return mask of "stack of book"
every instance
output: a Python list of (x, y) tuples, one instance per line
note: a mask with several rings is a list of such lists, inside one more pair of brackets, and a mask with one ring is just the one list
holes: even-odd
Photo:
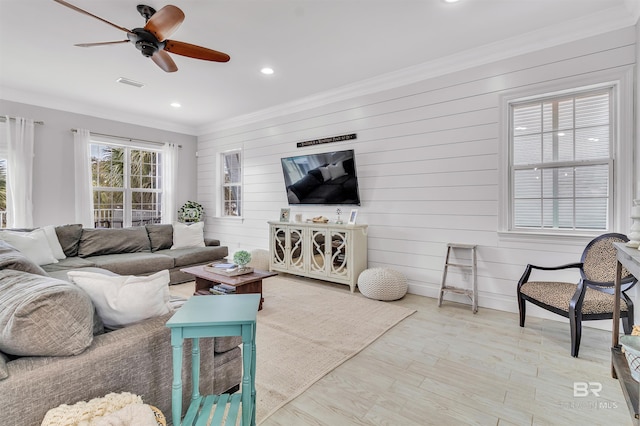
[(236, 288), (233, 286), (222, 283), (220, 283), (215, 285), (211, 288), (208, 290), (213, 294), (220, 295), (229, 294), (233, 294), (236, 292)]

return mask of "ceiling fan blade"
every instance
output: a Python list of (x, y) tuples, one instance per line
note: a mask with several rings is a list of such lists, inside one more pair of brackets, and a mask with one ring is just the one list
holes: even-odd
[(187, 43), (173, 40), (165, 40), (165, 45), (164, 50), (175, 54), (204, 60), (220, 62), (226, 62), (230, 60), (230, 56), (222, 52)]
[(128, 33), (132, 33), (132, 31), (128, 29), (115, 24), (93, 14), (82, 9), (67, 2), (63, 0), (53, 0), (58, 3), (76, 11), (83, 14), (90, 16), (99, 20), (118, 29)]
[(155, 13), (151, 17), (147, 22), (144, 28), (153, 34), (159, 41), (163, 41), (177, 30), (183, 21), (185, 16), (181, 9), (172, 5), (166, 5)]
[(104, 42), (86, 43), (75, 44), (74, 46), (81, 47), (90, 47), (106, 45), (119, 44), (123, 43), (127, 43), (129, 42), (128, 38), (127, 40), (117, 41)]
[(158, 66), (166, 72), (174, 72), (178, 70), (177, 66), (169, 54), (162, 50), (158, 50), (151, 58)]

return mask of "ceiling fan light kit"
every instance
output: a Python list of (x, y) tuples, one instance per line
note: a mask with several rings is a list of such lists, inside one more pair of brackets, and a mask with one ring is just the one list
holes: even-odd
[(151, 58), (153, 62), (166, 72), (174, 72), (178, 69), (176, 64), (167, 52), (197, 59), (218, 62), (226, 62), (230, 60), (229, 55), (215, 50), (179, 41), (167, 39), (180, 27), (186, 16), (177, 6), (167, 5), (157, 11), (152, 7), (145, 5), (138, 5), (137, 10), (145, 20), (145, 27), (131, 30), (117, 25), (69, 3), (63, 0), (53, 0), (58, 3), (78, 12), (92, 17), (127, 33), (127, 40), (105, 42), (76, 44), (80, 47), (91, 47), (125, 43), (130, 42), (146, 57)]

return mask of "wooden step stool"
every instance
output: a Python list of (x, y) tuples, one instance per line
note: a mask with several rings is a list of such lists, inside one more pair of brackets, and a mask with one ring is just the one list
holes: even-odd
[[(438, 307), (441, 306), (445, 292), (449, 292), (466, 295), (472, 300), (472, 310), (474, 314), (478, 312), (477, 268), (476, 245), (449, 243), (447, 245), (447, 252), (445, 260), (441, 286), (440, 287), (438, 303)], [(472, 289), (463, 288), (454, 286), (446, 285), (447, 274), (449, 266), (453, 266), (461, 268), (464, 270), (470, 270), (472, 277)], [(451, 252), (455, 249), (469, 250), (471, 255), (471, 263), (453, 263), (449, 261)]]

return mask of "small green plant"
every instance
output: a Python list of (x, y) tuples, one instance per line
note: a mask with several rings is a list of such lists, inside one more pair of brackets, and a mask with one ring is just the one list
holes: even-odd
[(244, 250), (239, 250), (241, 251), (238, 251), (234, 254), (233, 259), (234, 263), (238, 265), (243, 268), (251, 261), (251, 257), (250, 253)]

